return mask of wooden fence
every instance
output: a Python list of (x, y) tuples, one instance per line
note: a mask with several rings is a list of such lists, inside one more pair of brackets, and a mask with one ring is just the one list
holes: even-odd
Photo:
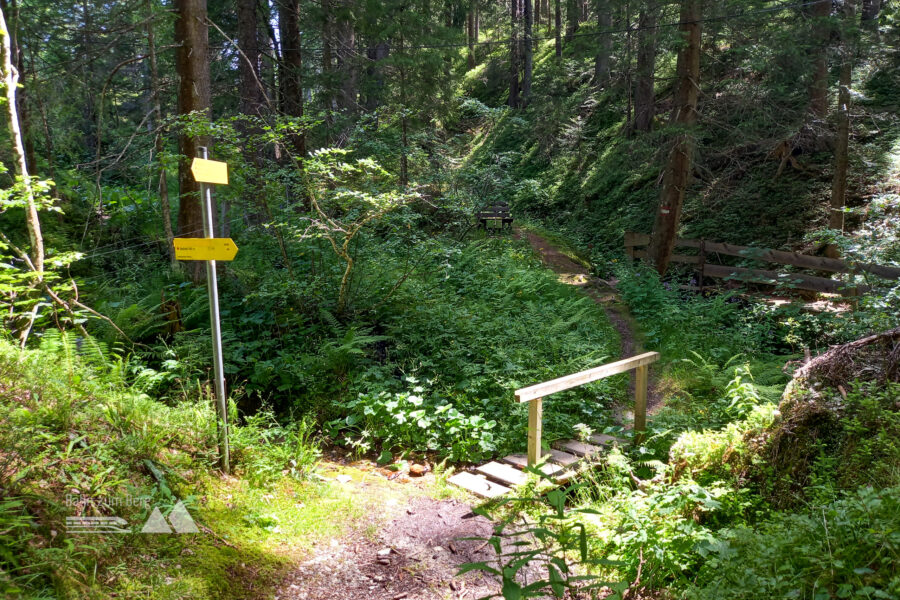
[(658, 360), (660, 356), (658, 352), (649, 352), (639, 355), (517, 390), (514, 395), (519, 402), (530, 402), (529, 407), (527, 453), (528, 466), (534, 465), (541, 457), (542, 416), (543, 412), (543, 398), (551, 394), (572, 388), (635, 369), (635, 386), (634, 431), (639, 436), (646, 428), (646, 411), (648, 384), (648, 365)]
[[(781, 284), (790, 287), (804, 290), (837, 294), (844, 296), (856, 296), (869, 290), (868, 285), (855, 285), (830, 278), (800, 273), (787, 273), (770, 270), (730, 266), (709, 261), (720, 256), (730, 256), (763, 262), (794, 266), (809, 270), (851, 275), (864, 274), (892, 280), (900, 279), (900, 268), (869, 263), (864, 263), (776, 250), (743, 246), (697, 239), (677, 238), (675, 248), (690, 248), (698, 250), (696, 255), (673, 254), (670, 262), (695, 265), (699, 274), (699, 290), (703, 285), (703, 279), (707, 277), (773, 285)], [(648, 257), (644, 248), (650, 244), (650, 235), (626, 231), (625, 238), (625, 251), (631, 259)]]

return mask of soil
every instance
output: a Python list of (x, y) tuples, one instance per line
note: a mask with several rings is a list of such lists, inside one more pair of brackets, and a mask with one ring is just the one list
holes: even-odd
[[(602, 307), (611, 323), (620, 336), (620, 355), (624, 358), (640, 353), (643, 349), (632, 318), (628, 312), (627, 307), (622, 303), (614, 280), (608, 282), (592, 276), (587, 268), (576, 262), (544, 238), (535, 233), (516, 228), (514, 235), (518, 240), (524, 237), (547, 266), (557, 274), (560, 282), (578, 287)], [(654, 415), (662, 406), (662, 395), (657, 389), (652, 367), (650, 368), (647, 414)], [(629, 420), (632, 416), (624, 407), (620, 407), (618, 414), (620, 419)], [(633, 377), (628, 390), (633, 395)]]
[(359, 534), (332, 541), (330, 546), (321, 549), (310, 559), (300, 564), (284, 584), (278, 600), (358, 600), (431, 600), (480, 598), (497, 592), (499, 585), (493, 579), (478, 572), (471, 572), (462, 577), (455, 577), (460, 565), (469, 562), (489, 561), (493, 554), (492, 548), (480, 540), (462, 539), (471, 537), (486, 538), (491, 535), (492, 525), (486, 518), (473, 515), (470, 505), (454, 500), (437, 500), (426, 497), (417, 497), (392, 511), (392, 516), (373, 537)]

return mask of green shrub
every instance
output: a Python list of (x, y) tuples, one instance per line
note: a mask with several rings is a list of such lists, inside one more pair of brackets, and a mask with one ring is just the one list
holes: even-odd
[(739, 527), (721, 533), (702, 547), (707, 562), (699, 572), (696, 582), (687, 590), (686, 598), (700, 600), (778, 598), (796, 598), (800, 600), (822, 600), (834, 598), (900, 598), (900, 488), (883, 489), (861, 488), (837, 501), (804, 514), (779, 514), (757, 527)]
[(495, 449), (493, 430), (497, 423), (478, 414), (466, 415), (445, 400), (425, 399), (418, 395), (426, 390), (418, 385), (411, 393), (391, 393), (383, 392), (360, 395), (348, 405), (349, 416), (330, 423), (334, 435), (339, 437), (341, 443), (367, 453), (376, 445), (384, 452), (395, 450), (421, 452), (435, 452), (456, 461), (475, 461)]

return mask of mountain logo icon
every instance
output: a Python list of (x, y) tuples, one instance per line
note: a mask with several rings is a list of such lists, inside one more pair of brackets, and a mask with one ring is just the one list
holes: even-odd
[(179, 500), (170, 512), (168, 516), (168, 520), (163, 516), (158, 507), (154, 507), (148, 519), (145, 523), (141, 530), (142, 533), (165, 534), (177, 533), (181, 534), (188, 533), (198, 533), (199, 530), (182, 501)]

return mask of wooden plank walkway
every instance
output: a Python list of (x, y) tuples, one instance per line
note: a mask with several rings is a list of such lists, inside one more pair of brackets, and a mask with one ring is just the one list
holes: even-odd
[[(449, 477), (448, 482), (469, 491), (482, 498), (496, 498), (513, 491), (528, 480), (528, 476), (523, 470), (528, 462), (526, 454), (512, 454), (495, 461), (491, 461), (475, 468), (475, 473), (464, 471)], [(539, 468), (558, 484), (563, 484), (584, 468), (589, 468), (594, 460), (606, 453), (613, 443), (621, 444), (623, 440), (608, 435), (596, 434), (590, 437), (592, 443), (586, 443), (575, 440), (560, 440), (554, 443), (554, 448), (542, 457), (546, 462)]]

